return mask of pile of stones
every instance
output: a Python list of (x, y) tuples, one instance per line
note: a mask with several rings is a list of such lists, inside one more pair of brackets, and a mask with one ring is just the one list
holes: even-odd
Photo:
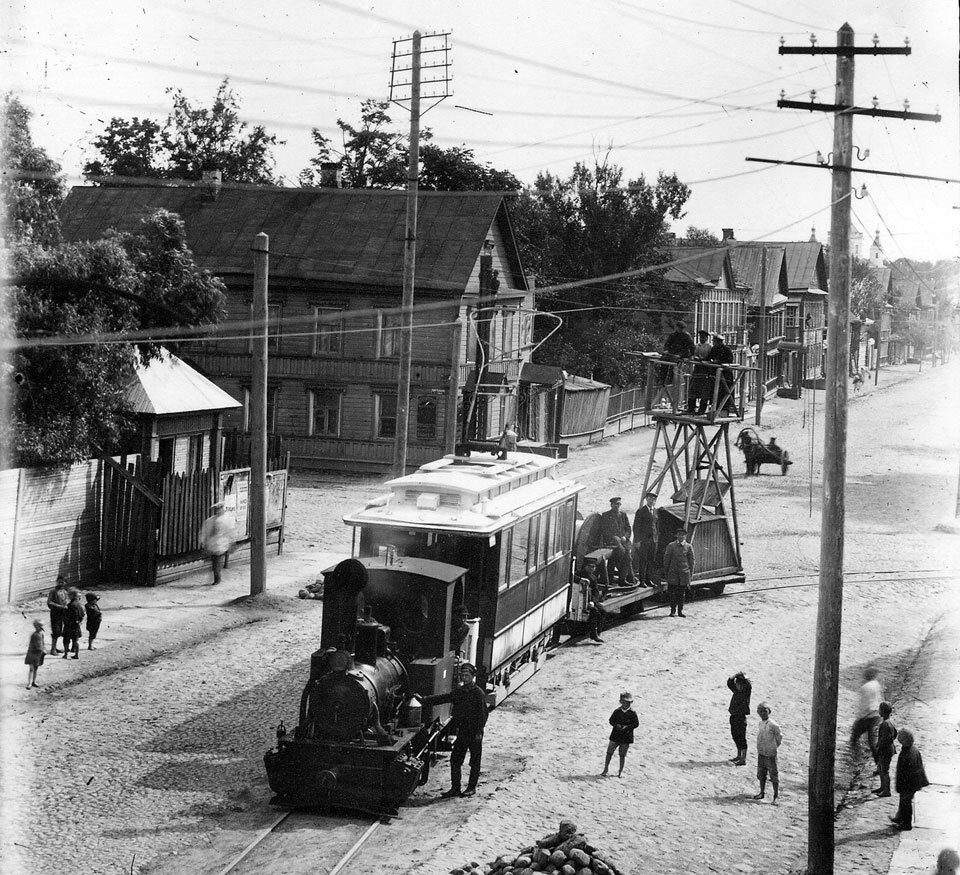
[(522, 849), (516, 854), (505, 854), (486, 864), (471, 862), (450, 871), (450, 875), (534, 875), (538, 873), (557, 873), (561, 875), (624, 875), (621, 871), (604, 855), (588, 842), (572, 821), (562, 820), (558, 832), (544, 837), (531, 846)]
[(299, 590), (298, 594), (301, 599), (309, 599), (322, 600), (324, 593), (324, 581), (322, 576), (314, 582)]

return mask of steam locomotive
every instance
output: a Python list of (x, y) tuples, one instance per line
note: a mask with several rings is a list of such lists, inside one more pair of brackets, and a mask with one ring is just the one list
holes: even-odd
[(328, 805), (378, 814), (391, 814), (428, 777), (430, 766), (449, 719), (449, 704), (423, 709), (410, 692), (428, 695), (448, 692), (453, 686), (458, 658), (451, 646), (451, 622), (455, 595), (462, 592), (466, 569), (430, 560), (390, 556), (382, 558), (347, 559), (326, 574), (320, 648), (312, 654), (310, 675), (300, 701), (298, 726), (290, 733), (280, 724), (276, 747), (265, 754), (265, 764), (274, 804), (296, 807)]

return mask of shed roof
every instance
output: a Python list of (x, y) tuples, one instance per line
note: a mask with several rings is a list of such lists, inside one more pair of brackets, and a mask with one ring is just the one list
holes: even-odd
[(136, 413), (155, 415), (162, 415), (226, 409), (241, 407), (240, 403), (188, 364), (163, 348), (161, 358), (145, 363), (138, 361), (134, 376), (125, 390), (126, 399)]
[[(316, 188), (284, 188), (265, 186), (224, 186), (214, 198), (208, 186), (187, 183), (170, 185), (81, 186), (72, 188), (60, 210), (64, 238), (71, 241), (99, 239), (109, 229), (135, 231), (141, 220), (161, 208), (179, 214), (185, 223), (188, 244), (200, 266), (222, 276), (253, 275), (252, 239), (262, 231), (270, 236), (270, 277), (333, 281), (394, 288), (401, 287), (405, 230), (405, 191)], [(495, 220), (501, 222), (508, 240), (512, 240), (502, 192), (421, 192), (418, 199), (417, 287), (462, 290), (470, 278), (484, 240)], [(515, 250), (508, 251), (514, 288), (527, 287)]]

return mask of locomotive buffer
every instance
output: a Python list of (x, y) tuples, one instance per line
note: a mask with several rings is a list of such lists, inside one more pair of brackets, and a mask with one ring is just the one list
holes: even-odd
[[(696, 558), (692, 586), (721, 594), (726, 584), (744, 582), (731, 462), (729, 425), (743, 420), (746, 378), (755, 369), (731, 364), (722, 366), (707, 362), (669, 361), (647, 354), (647, 406), (656, 427), (641, 494), (651, 492), (659, 496), (667, 488), (670, 502), (656, 509), (660, 535), (657, 550), (657, 564), (662, 566), (663, 551), (681, 527), (686, 530)], [(692, 390), (702, 402), (694, 410)]]

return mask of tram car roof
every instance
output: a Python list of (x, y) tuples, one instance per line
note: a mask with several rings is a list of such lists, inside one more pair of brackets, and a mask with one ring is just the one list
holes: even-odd
[(560, 461), (551, 457), (530, 453), (510, 452), (504, 460), (481, 455), (463, 457), (450, 454), (421, 466), (416, 472), (388, 481), (389, 492), (371, 499), (363, 509), (344, 516), (344, 523), (354, 526), (384, 526), (437, 531), (489, 534), (500, 530), (525, 516), (556, 504), (580, 492), (585, 487), (575, 481), (558, 477)]

